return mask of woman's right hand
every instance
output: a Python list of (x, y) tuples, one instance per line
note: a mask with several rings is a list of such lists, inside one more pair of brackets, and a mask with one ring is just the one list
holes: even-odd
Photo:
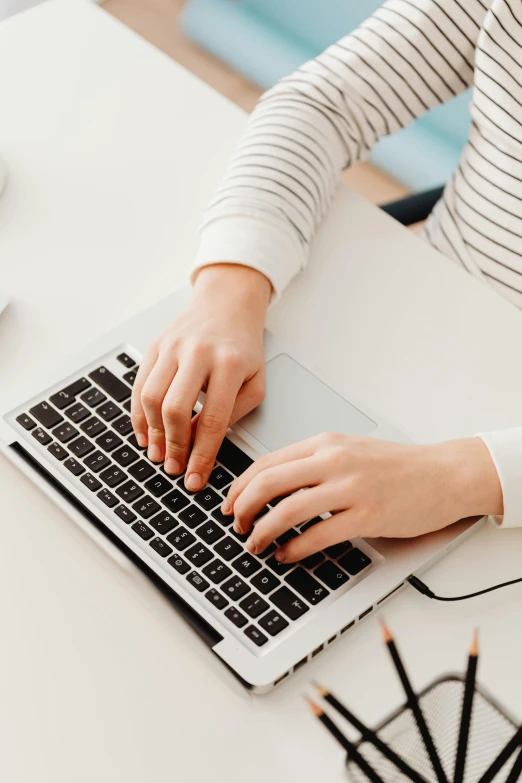
[[(227, 427), (258, 405), (264, 397), (265, 377), (263, 334), (266, 312), (271, 293), (271, 284), (264, 275), (248, 267), (232, 264), (218, 264), (202, 268), (197, 277), (190, 301), (185, 309), (149, 347), (143, 359), (133, 388), (131, 414), (132, 422), (139, 446), (147, 447), (150, 459), (155, 462), (164, 461), (167, 473), (178, 476), (188, 464), (185, 481), (187, 488), (196, 492), (206, 484)], [(201, 390), (207, 392), (200, 415), (192, 421), (192, 410)]]

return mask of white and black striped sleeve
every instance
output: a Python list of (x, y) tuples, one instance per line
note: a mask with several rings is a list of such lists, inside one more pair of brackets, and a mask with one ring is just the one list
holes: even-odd
[(247, 128), (222, 182), (204, 216), (195, 268), (222, 261), (245, 264), (262, 271), (271, 281), (278, 295), (293, 277), (305, 265), (311, 240), (333, 197), (341, 170), (364, 158), (377, 140), (406, 126), (429, 109), (466, 89), (472, 82), (476, 38), (489, 4), (486, 0), (389, 0), (355, 31), (327, 49), (263, 95), (250, 118)]

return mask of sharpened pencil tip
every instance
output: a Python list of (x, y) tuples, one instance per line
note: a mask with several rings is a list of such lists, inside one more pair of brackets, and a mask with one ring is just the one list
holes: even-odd
[(470, 656), (478, 657), (479, 651), (479, 633), (478, 629), (475, 629), (472, 640), (469, 652)]
[(384, 641), (387, 643), (391, 642), (393, 639), (392, 633), (387, 625), (384, 621), (385, 620), (381, 620), (381, 627)]
[(323, 686), (316, 681), (312, 679), (312, 683), (320, 695), (320, 696), (324, 698), (325, 696), (329, 695), (329, 691)]
[(324, 712), (320, 706), (310, 698), (306, 698), (306, 700), (311, 710), (316, 717), (320, 717)]

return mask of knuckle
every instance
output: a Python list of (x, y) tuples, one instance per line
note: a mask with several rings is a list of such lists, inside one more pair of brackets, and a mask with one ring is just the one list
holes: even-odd
[(229, 371), (237, 371), (243, 368), (243, 358), (239, 352), (235, 350), (230, 349), (222, 352), (220, 359), (220, 363)]
[(180, 423), (186, 414), (186, 412), (178, 402), (168, 401), (164, 401), (162, 407), (162, 417), (165, 423), (173, 425)]
[(198, 427), (206, 433), (210, 435), (217, 435), (225, 428), (225, 424), (222, 415), (216, 412), (207, 412), (203, 411), (198, 424)]
[(190, 459), (190, 468), (191, 472), (204, 473), (209, 471), (213, 464), (213, 456), (209, 453), (198, 451), (197, 453), (193, 452)]
[(156, 408), (160, 406), (161, 402), (160, 395), (154, 390), (146, 386), (142, 390), (141, 395), (141, 399), (142, 405), (146, 408)]

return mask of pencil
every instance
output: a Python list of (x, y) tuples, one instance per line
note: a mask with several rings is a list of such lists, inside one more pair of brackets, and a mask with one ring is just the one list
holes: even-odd
[(446, 776), (428, 727), (416, 695), (411, 684), (390, 631), (386, 625), (382, 622), (383, 635), (407, 698), (408, 705), (412, 712), (432, 766), (439, 783), (448, 783)]
[(473, 705), (475, 690), (476, 673), (478, 660), (478, 632), (474, 633), (469, 653), (468, 664), (462, 708), (455, 767), (454, 774), (454, 783), (463, 783), (465, 770)]
[(384, 783), (384, 781), (373, 768), (369, 763), (358, 751), (352, 742), (348, 740), (332, 720), (325, 714), (323, 709), (317, 704), (308, 698), (307, 701), (313, 713), (322, 723), (349, 755), (350, 760), (356, 764), (371, 783)]
[(379, 737), (373, 730), (368, 727), (331, 693), (326, 689), (315, 682), (314, 684), (322, 698), (333, 707), (336, 711), (359, 731), (363, 739), (371, 744), (375, 747), (407, 777), (415, 783), (426, 783), (426, 780)]
[(522, 749), (518, 755), (507, 779), (506, 778), (506, 783), (517, 783), (522, 773)]
[(477, 783), (490, 783), (508, 760), (521, 744), (522, 742), (522, 726), (520, 726), (513, 736), (505, 746), (491, 765)]

